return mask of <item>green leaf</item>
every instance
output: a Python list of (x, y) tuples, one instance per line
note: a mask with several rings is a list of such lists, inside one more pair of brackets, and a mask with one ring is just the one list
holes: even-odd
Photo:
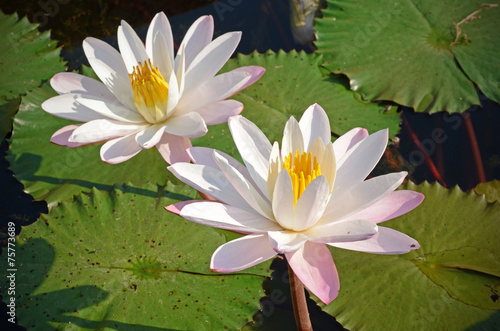
[[(223, 231), (191, 223), (164, 210), (164, 206), (195, 197), (196, 191), (184, 185), (175, 186), (169, 183), (165, 188), (154, 185), (114, 187), (109, 193), (93, 189), (89, 195), (81, 194), (71, 201), (62, 203), (39, 221), (23, 229), (17, 240), (16, 253), (16, 311), (20, 324), (33, 330), (60, 329), (90, 329), (189, 330), (238, 329), (247, 322), (258, 309), (258, 300), (263, 294), (260, 283), (269, 276), (269, 262), (238, 273), (226, 275), (211, 273), (209, 269), (210, 257), (217, 247), (228, 240)], [(1, 260), (3, 274), (7, 269), (7, 259), (4, 255)], [(9, 282), (4, 275), (1, 283)], [(10, 300), (5, 292), (4, 300)]]
[(423, 203), (413, 211), (396, 219), (380, 224), (398, 230), (418, 240), (421, 248), (404, 255), (377, 255), (331, 248), (332, 253), (339, 272), (341, 287), (339, 296), (328, 306), (323, 305), (323, 309), (334, 316), (345, 328), (359, 330), (379, 326), (384, 329), (419, 330), (434, 329), (438, 330), (496, 329), (500, 326), (500, 313), (493, 310), (500, 310), (500, 301), (494, 301), (494, 295), (500, 291), (500, 248), (498, 244), (500, 211), (500, 204), (487, 204), (485, 200), (473, 193), (464, 193), (458, 188), (446, 189), (438, 185), (425, 183), (419, 186), (409, 183), (403, 188), (421, 192), (426, 196)]
[(494, 180), (489, 182), (484, 183), (480, 183), (473, 189), (476, 193), (481, 195), (485, 195), (485, 199), (489, 202), (500, 202), (500, 181), (498, 180)]
[(76, 148), (71, 148), (57, 145), (50, 143), (50, 137), (59, 129), (74, 122), (58, 118), (47, 113), (40, 108), (41, 103), (51, 97), (57, 95), (48, 84), (30, 93), (23, 99), (18, 113), (14, 119), (14, 126), (11, 144), (11, 153), (7, 157), (16, 178), (24, 184), (26, 192), (30, 194), (37, 200), (46, 200), (50, 208), (59, 201), (65, 200), (84, 191), (89, 191), (93, 186), (103, 190), (108, 190), (116, 183), (121, 184), (128, 182), (138, 185), (151, 182), (163, 185), (166, 181), (170, 173), (165, 169), (168, 165), (155, 148), (141, 151), (132, 161), (114, 165), (107, 164), (101, 161), (99, 151), (102, 145), (93, 145)]
[[(317, 20), (318, 41), (316, 43), (318, 50), (325, 58), (325, 66), (333, 72), (346, 74), (350, 78), (351, 89), (357, 91), (367, 100), (388, 100), (423, 111), (435, 112), (445, 110), (452, 112), (464, 111), (472, 105), (480, 104), (474, 85), (477, 84), (481, 90), (491, 98), (498, 101), (500, 74), (500, 66), (497, 58), (500, 51), (500, 36), (496, 32), (500, 27), (499, 14), (500, 8), (496, 7), (481, 11), (475, 19), (459, 25), (462, 32), (455, 42), (457, 30), (455, 25), (482, 7), (479, 3), (472, 1), (458, 1), (438, 2), (427, 0), (404, 0), (399, 2), (363, 0), (359, 1), (342, 0), (340, 1), (328, 1), (328, 9), (323, 11), (323, 18)], [(498, 4), (498, 0), (491, 2)]]
[[(287, 53), (282, 51), (275, 53), (270, 51), (264, 54), (254, 53), (247, 55), (238, 55), (237, 59), (229, 61), (222, 71), (229, 71), (241, 66), (256, 65), (266, 68), (266, 72), (261, 79), (251, 86), (231, 98), (244, 103), (244, 109), (241, 115), (252, 121), (264, 132), (271, 142), (276, 141), (281, 142), (284, 126), (291, 115), (299, 119), (303, 113), (311, 104), (318, 103), (325, 110), (329, 117), (332, 131), (336, 135), (341, 135), (355, 127), (363, 127), (372, 132), (389, 127), (391, 138), (399, 131), (400, 116), (394, 111), (385, 111), (383, 105), (358, 102), (352, 92), (346, 89), (341, 79), (337, 76), (323, 76), (319, 69), (322, 59), (319, 55), (293, 52)], [(219, 149), (233, 155), (237, 152), (226, 123), (209, 128), (208, 134), (204, 137), (193, 140), (193, 144)]]
[(64, 64), (59, 56), (60, 48), (56, 48), (57, 41), (50, 39), (50, 32), (39, 33), (36, 24), (31, 24), (26, 17), (19, 20), (17, 14), (7, 15), (0, 12), (0, 42), (2, 49), (0, 56), (0, 76), (3, 78), (0, 82), (0, 135), (3, 139), (7, 133), (11, 131), (12, 122), (11, 118), (17, 109), (14, 105), (19, 104), (18, 97), (37, 87), (44, 81), (49, 79), (56, 73), (65, 70)]

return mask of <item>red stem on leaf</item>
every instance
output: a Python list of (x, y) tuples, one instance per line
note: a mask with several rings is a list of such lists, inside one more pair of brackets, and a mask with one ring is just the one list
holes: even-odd
[(470, 116), (464, 116), (466, 130), (470, 140), (472, 150), (477, 171), (479, 182), (486, 182), (486, 178), (481, 156), (474, 129), (471, 121)]

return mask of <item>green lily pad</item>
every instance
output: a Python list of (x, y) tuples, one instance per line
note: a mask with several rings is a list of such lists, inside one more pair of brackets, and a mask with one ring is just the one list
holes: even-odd
[[(229, 61), (221, 71), (228, 71), (241, 66), (256, 65), (266, 68), (266, 72), (256, 83), (231, 98), (243, 103), (245, 108), (241, 114), (256, 124), (266, 135), (272, 141), (281, 141), (285, 123), (291, 115), (299, 119), (303, 113), (310, 105), (317, 103), (324, 108), (329, 117), (332, 131), (334, 135), (339, 136), (355, 127), (363, 127), (372, 132), (389, 127), (391, 137), (395, 136), (399, 130), (400, 117), (395, 110), (387, 111), (384, 105), (369, 103), (362, 103), (355, 99), (354, 93), (348, 90), (340, 77), (336, 76), (324, 76), (318, 68), (322, 61), (322, 56), (293, 51), (286, 53), (282, 51), (275, 53), (271, 51), (264, 54), (254, 53), (247, 55), (238, 55), (237, 59)], [(210, 127), (207, 136), (193, 140), (193, 144), (212, 147), (233, 155), (237, 153), (232, 139), (227, 139), (230, 133), (226, 123), (214, 127)]]
[[(165, 205), (196, 197), (196, 191), (184, 185), (175, 186), (170, 183), (165, 187), (149, 184), (142, 186), (116, 186), (107, 193), (93, 188), (90, 194), (80, 194), (71, 201), (60, 204), (37, 222), (23, 229), (17, 240), (15, 264), (16, 287), (15, 300), (19, 324), (33, 330), (60, 329), (191, 330), (238, 329), (250, 320), (259, 307), (258, 300), (264, 293), (261, 289), (261, 282), (270, 275), (268, 262), (242, 272), (225, 275), (209, 272), (210, 258), (215, 249), (235, 235), (189, 222), (164, 210)], [(2, 273), (8, 272), (7, 257), (2, 256)], [(3, 292), (4, 300), (9, 301), (11, 296)], [(9, 284), (4, 274), (1, 282)]]
[(143, 150), (131, 161), (115, 165), (107, 164), (101, 161), (99, 152), (101, 145), (93, 145), (76, 148), (71, 148), (57, 145), (50, 143), (50, 136), (59, 129), (75, 122), (55, 117), (47, 113), (40, 108), (41, 103), (47, 99), (56, 95), (50, 86), (46, 84), (30, 93), (23, 99), (18, 113), (14, 119), (14, 128), (11, 143), (11, 153), (6, 156), (11, 165), (10, 169), (14, 172), (16, 178), (24, 184), (26, 192), (30, 194), (37, 200), (45, 200), (50, 208), (58, 202), (71, 198), (83, 191), (89, 191), (93, 187), (103, 190), (108, 190), (116, 183), (121, 184), (129, 182), (139, 185), (150, 182), (164, 185), (170, 173), (165, 169), (168, 165), (163, 159), (156, 149)]
[(11, 118), (18, 109), (14, 106), (19, 104), (19, 96), (24, 94), (39, 86), (44, 81), (49, 79), (57, 72), (64, 71), (64, 64), (59, 56), (60, 48), (56, 47), (57, 41), (50, 39), (50, 32), (39, 33), (36, 24), (31, 24), (26, 17), (19, 20), (17, 14), (7, 15), (0, 12), (0, 42), (2, 49), (0, 56), (0, 76), (4, 78), (0, 82), (0, 135), (3, 139), (7, 133), (11, 131), (12, 122)]
[(419, 186), (409, 183), (403, 188), (422, 192), (426, 197), (424, 202), (412, 212), (382, 224), (407, 234), (419, 241), (422, 248), (404, 255), (376, 255), (331, 248), (332, 253), (339, 272), (341, 287), (339, 296), (328, 306), (322, 305), (323, 309), (334, 316), (345, 328), (359, 330), (379, 326), (384, 329), (424, 330), (429, 329), (443, 330), (486, 329), (492, 330), (500, 327), (500, 301), (494, 300), (500, 289), (500, 248), (498, 244), (500, 211), (500, 204), (487, 204), (485, 200), (472, 192), (464, 193), (458, 188), (446, 189), (436, 184), (425, 183)]
[(489, 182), (484, 183), (480, 183), (473, 189), (476, 193), (481, 195), (485, 195), (485, 199), (489, 202), (500, 202), (500, 181), (498, 180), (494, 180)]
[[(435, 112), (439, 111), (460, 112), (480, 103), (475, 88), (474, 83), (489, 97), (498, 102), (500, 98), (500, 67), (498, 57), (500, 50), (500, 37), (497, 32), (500, 27), (500, 7), (485, 9), (470, 19), (472, 13), (483, 8), (480, 3), (472, 1), (437, 2), (428, 0), (404, 0), (399, 2), (363, 0), (359, 1), (343, 0), (339, 1), (328, 1), (328, 9), (323, 11), (323, 18), (317, 20), (318, 50), (325, 58), (324, 65), (333, 72), (345, 74), (349, 77), (352, 89), (358, 92), (367, 100), (388, 100), (423, 111)], [(498, 4), (497, 0), (491, 2), (494, 6)], [(459, 23), (468, 17), (467, 21)]]

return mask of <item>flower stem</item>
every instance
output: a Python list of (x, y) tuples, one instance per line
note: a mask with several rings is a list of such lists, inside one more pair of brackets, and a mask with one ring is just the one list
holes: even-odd
[(304, 288), (302, 283), (293, 271), (289, 264), (288, 269), (292, 301), (293, 305), (294, 314), (297, 326), (298, 331), (313, 331), (308, 310), (305, 294)]

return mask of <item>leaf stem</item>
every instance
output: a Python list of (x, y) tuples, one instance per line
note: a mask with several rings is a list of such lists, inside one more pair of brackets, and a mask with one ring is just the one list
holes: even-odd
[(305, 294), (304, 288), (302, 283), (293, 271), (288, 263), (288, 269), (292, 302), (293, 306), (294, 314), (297, 326), (298, 331), (313, 331), (308, 310)]

